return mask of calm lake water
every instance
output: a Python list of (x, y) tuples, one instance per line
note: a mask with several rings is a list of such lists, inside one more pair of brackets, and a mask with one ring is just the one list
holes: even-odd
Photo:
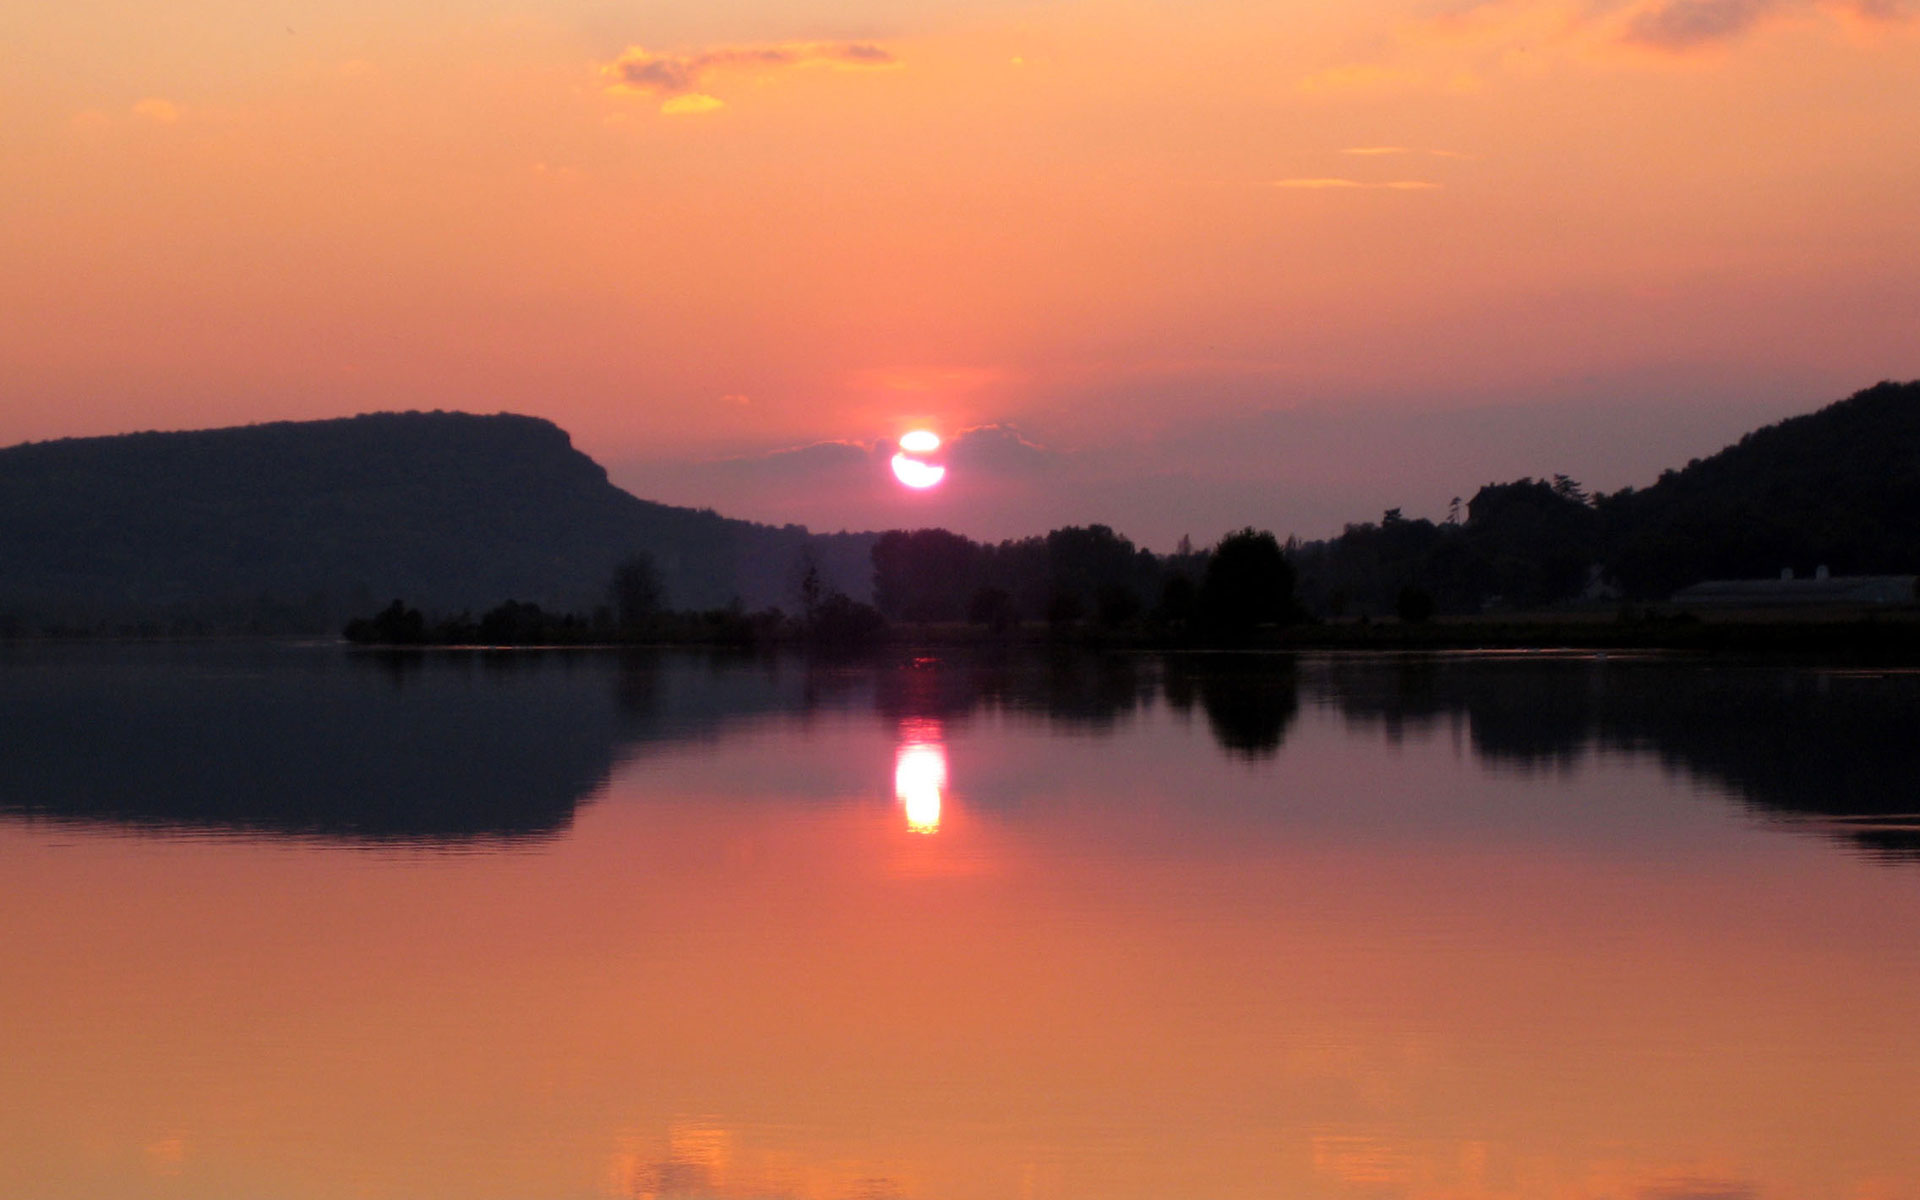
[(0, 1198), (302, 1198), (932, 1200), (1326, 1197), (1888, 1200), (1920, 1191), (1920, 675), (1588, 657), (907, 659), (854, 667), (678, 655), (365, 655), (325, 646), (0, 649)]

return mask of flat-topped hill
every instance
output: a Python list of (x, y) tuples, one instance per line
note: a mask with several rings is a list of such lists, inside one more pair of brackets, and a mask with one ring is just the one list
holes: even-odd
[(577, 611), (602, 603), (615, 565), (638, 551), (652, 555), (675, 608), (793, 606), (803, 550), (810, 548), (833, 581), (855, 595), (867, 590), (869, 537), (858, 535), (813, 536), (799, 526), (776, 528), (639, 499), (621, 489), (552, 422), (526, 416), (407, 412), (174, 433), (141, 433), (25, 444), (0, 450), (0, 613), (26, 622), (181, 621), (213, 628), (336, 629), (343, 618), (397, 597), (433, 611), (478, 610), (511, 598)]

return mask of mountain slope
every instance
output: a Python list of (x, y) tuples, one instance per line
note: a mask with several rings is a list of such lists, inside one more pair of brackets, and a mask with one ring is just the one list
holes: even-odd
[(1588, 590), (1595, 565), (1633, 599), (1658, 601), (1703, 579), (1770, 579), (1786, 567), (1805, 574), (1824, 564), (1835, 574), (1920, 574), (1920, 382), (1880, 384), (1813, 412), (1755, 430), (1718, 453), (1666, 472), (1651, 487), (1590, 497), (1567, 476), (1486, 484), (1466, 504), (1466, 520), (1438, 524), (1389, 511), (1380, 523), (1350, 525), (1339, 537), (1302, 545), (1294, 552), (1305, 604), (1319, 615), (1392, 613), (1403, 588), (1426, 593), (1447, 613), (1475, 613), (1490, 603), (1526, 609), (1575, 599)]
[(1913, 573), (1920, 570), (1920, 382), (1887, 382), (1813, 412), (1755, 430), (1717, 454), (1664, 474), (1654, 486), (1601, 498), (1598, 503), (1608, 568), (1633, 595), (1657, 596), (1705, 578), (1766, 578), (1789, 566), (1803, 573), (1825, 564), (1836, 574)]
[(602, 603), (615, 564), (636, 551), (653, 555), (674, 607), (792, 605), (802, 554), (811, 551), (834, 582), (857, 595), (866, 591), (868, 538), (862, 535), (811, 536), (801, 527), (774, 528), (638, 499), (619, 488), (551, 422), (525, 416), (411, 412), (178, 433), (145, 433), (28, 444), (0, 450), (0, 612), (28, 622), (181, 621), (206, 627), (336, 628), (342, 617), (397, 596), (431, 610), (482, 609), (510, 597), (571, 610)]

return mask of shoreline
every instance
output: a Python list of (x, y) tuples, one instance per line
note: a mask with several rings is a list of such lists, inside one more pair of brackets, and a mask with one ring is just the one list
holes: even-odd
[(632, 651), (685, 649), (744, 652), (796, 650), (845, 656), (911, 650), (1213, 652), (1551, 653), (1564, 652), (1821, 655), (1920, 661), (1920, 608), (1838, 613), (1643, 613), (1631, 617), (1593, 612), (1535, 612), (1496, 616), (1447, 617), (1416, 623), (1360, 618), (1265, 628), (1239, 639), (1207, 638), (1182, 631), (1139, 628), (1051, 627), (1036, 622), (1003, 632), (961, 623), (897, 623), (860, 642), (824, 641), (785, 631), (754, 630), (750, 636), (648, 636), (500, 642), (420, 643), (355, 642), (332, 633), (149, 634), (123, 631), (0, 638), (0, 647), (64, 644), (147, 644), (268, 641), (329, 643), (369, 653), (544, 651)]

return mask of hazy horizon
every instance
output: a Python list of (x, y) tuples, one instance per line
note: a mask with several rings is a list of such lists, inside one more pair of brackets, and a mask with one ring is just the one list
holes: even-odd
[[(980, 426), (951, 433), (940, 456), (952, 469), (944, 485), (926, 492), (903, 492), (887, 465), (895, 440), (821, 442), (725, 457), (599, 462), (615, 485), (640, 498), (772, 525), (803, 524), (817, 534), (940, 526), (988, 543), (1031, 536), (1069, 525), (1107, 524), (1145, 548), (1165, 553), (1186, 536), (1200, 547), (1249, 524), (1308, 540), (1336, 535), (1345, 524), (1375, 520), (1390, 507), (1410, 518), (1445, 519), (1452, 499), (1469, 500), (1482, 484), (1567, 473), (1595, 493), (1647, 486), (1663, 471), (1717, 452), (1763, 424), (1815, 410), (1789, 401), (1770, 407), (1731, 403), (1685, 407), (1646, 405), (1624, 410), (1574, 404), (1489, 406), (1430, 413), (1282, 411), (1249, 414), (1240, 424), (1281, 432), (1286, 460), (1262, 479), (1257, 454), (1237, 454), (1213, 480), (1153, 467), (1138, 447), (1089, 453), (1049, 446), (1011, 425)], [(1327, 474), (1323, 464), (1336, 457), (1347, 465), (1364, 464), (1369, 473), (1343, 481)], [(80, 437), (197, 431), (148, 427)], [(1212, 432), (1204, 429), (1185, 434), (1179, 450)], [(569, 429), (575, 448), (593, 455)], [(1384, 425), (1399, 436), (1379, 436)]]
[(1771, 403), (1651, 404), (1607, 408), (1573, 402), (1551, 405), (1506, 404), (1397, 415), (1374, 407), (1343, 412), (1311, 409), (1255, 412), (1235, 423), (1245, 435), (1206, 478), (1192, 462), (1196, 444), (1218, 429), (1187, 432), (1174, 444), (1174, 466), (1167, 465), (1155, 446), (1132, 445), (1083, 451), (1050, 446), (1035, 432), (998, 424), (962, 430), (947, 450), (955, 472), (931, 493), (902, 496), (885, 465), (894, 443), (829, 441), (705, 459), (604, 462), (614, 483), (646, 499), (716, 509), (725, 515), (775, 524), (800, 523), (817, 532), (940, 526), (986, 542), (1028, 536), (1068, 525), (1108, 524), (1147, 548), (1167, 552), (1185, 535), (1201, 546), (1248, 524), (1308, 540), (1336, 536), (1346, 524), (1378, 520), (1385, 509), (1398, 508), (1409, 518), (1445, 519), (1452, 499), (1469, 500), (1481, 485), (1565, 473), (1593, 492), (1649, 486), (1664, 471), (1717, 453), (1757, 427), (1819, 409), (1857, 389), (1809, 405), (1778, 396)]

